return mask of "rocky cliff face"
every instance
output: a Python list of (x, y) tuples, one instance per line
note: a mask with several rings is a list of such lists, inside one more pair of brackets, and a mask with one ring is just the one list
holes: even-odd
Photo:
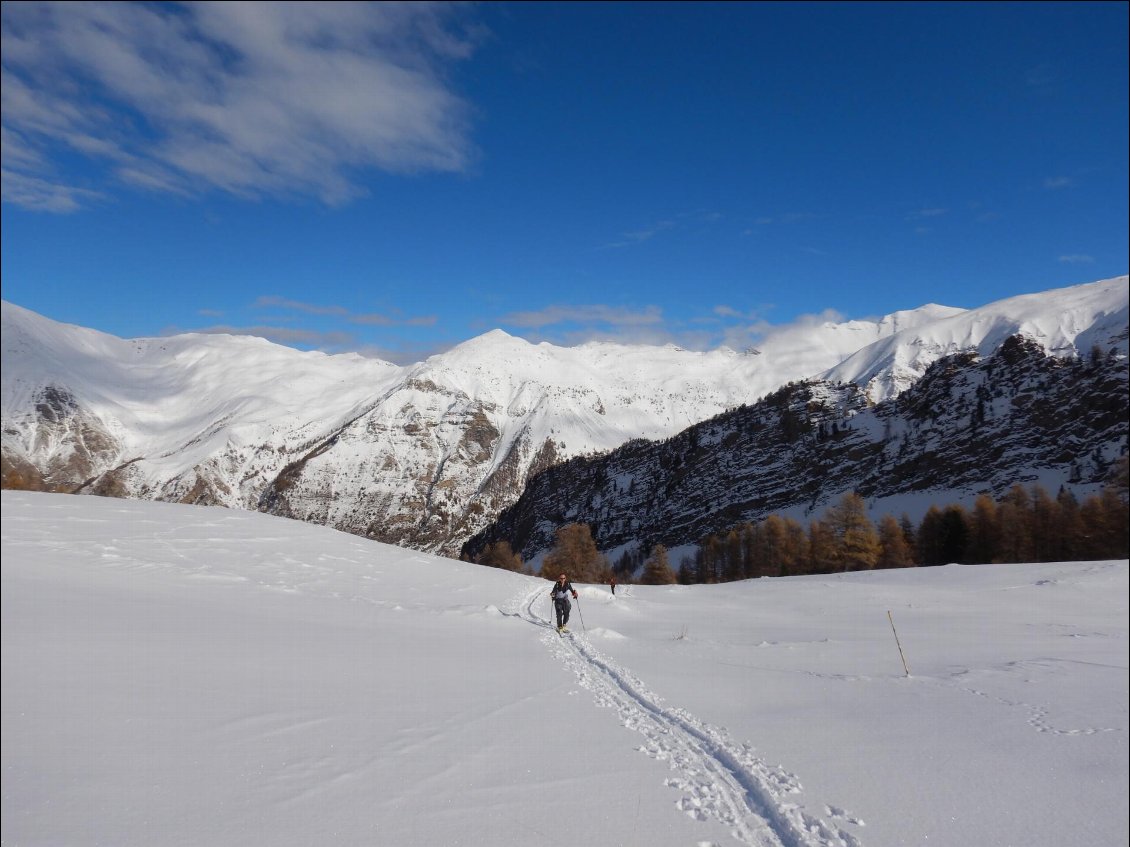
[(497, 406), (433, 384), (411, 386), (392, 395), (385, 404), (362, 415), (286, 467), (266, 487), (257, 505), (262, 511), (327, 525), (387, 543), (456, 554), (463, 540), (487, 525), (504, 507), (514, 502), (530, 474), (556, 463), (556, 447), (552, 440), (537, 441), (524, 426), (506, 438), (497, 423)]
[(635, 441), (597, 459), (574, 459), (532, 478), (519, 502), (503, 512), (495, 524), (469, 541), (462, 554), (472, 558), (488, 543), (505, 539), (529, 562), (551, 548), (557, 527), (575, 522), (588, 524), (603, 551), (646, 550), (658, 542), (670, 548), (698, 543), (704, 536), (773, 514), (814, 515), (849, 489), (861, 494), (880, 515), (886, 503), (906, 502), (907, 495), (924, 494), (933, 502), (960, 502), (983, 492), (1001, 496), (1012, 484), (1039, 481), (1054, 492), (1061, 483), (1081, 491), (1101, 483), (1118, 457), (1127, 451), (1128, 389), (1125, 357), (1113, 353), (1067, 359), (1052, 357), (1033, 339), (1014, 335), (987, 359), (968, 352), (936, 361), (913, 387), (896, 398), (872, 405), (859, 385), (813, 381), (790, 384), (759, 402), (715, 417), (662, 442)]
[(6, 456), (2, 468), (3, 487), (55, 492), (68, 492), (91, 479), (119, 456), (122, 446), (100, 419), (85, 409), (67, 389), (49, 384), (39, 393), (31, 413), (24, 415), (22, 421), (5, 421), (5, 431), (14, 433), (21, 423), (33, 431), (33, 449), (47, 458), (37, 464), (19, 455)]

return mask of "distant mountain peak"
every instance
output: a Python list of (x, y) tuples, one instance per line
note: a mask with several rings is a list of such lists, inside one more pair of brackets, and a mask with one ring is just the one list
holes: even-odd
[(653, 346), (600, 341), (575, 347), (535, 344), (497, 328), (406, 368), (359, 356), (304, 352), (246, 336), (182, 334), (162, 338), (124, 340), (96, 331), (55, 322), (7, 302), (3, 303), (3, 462), (5, 479), (48, 488), (266, 510), (409, 546), (450, 553), (520, 496), (529, 478), (569, 458), (604, 454), (633, 440), (665, 440), (731, 409), (754, 403), (788, 384), (820, 377), (829, 384), (854, 384), (874, 402), (906, 392), (938, 358), (955, 353), (987, 355), (1009, 335), (1026, 334), (1055, 356), (1097, 347), (1126, 352), (1127, 277), (1007, 300), (970, 310), (930, 305), (868, 321), (805, 323), (772, 329), (740, 355), (727, 347), (699, 353), (673, 344)]

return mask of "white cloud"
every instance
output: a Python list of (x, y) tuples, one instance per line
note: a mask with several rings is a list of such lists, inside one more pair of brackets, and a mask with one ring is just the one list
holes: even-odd
[(813, 328), (828, 323), (841, 323), (845, 318), (843, 314), (833, 309), (827, 309), (819, 313), (800, 315), (788, 323), (775, 325), (754, 314), (748, 315), (745, 320), (723, 330), (723, 345), (736, 350), (742, 350), (763, 344), (770, 338), (777, 340), (786, 339), (796, 336), (802, 339), (808, 336)]
[(622, 307), (596, 304), (598, 305), (552, 305), (540, 310), (515, 312), (505, 315), (499, 319), (501, 323), (517, 327), (538, 328), (566, 323), (603, 324), (619, 327), (635, 327), (660, 324), (663, 320), (661, 310), (656, 306), (649, 306), (641, 310), (635, 310)]
[(676, 214), (671, 218), (660, 220), (643, 228), (622, 233), (616, 241), (603, 245), (603, 249), (614, 249), (634, 246), (651, 240), (659, 234), (675, 230), (703, 230), (711, 227), (724, 219), (724, 215), (716, 211), (700, 209)]
[(932, 207), (918, 210), (912, 213), (908, 216), (908, 220), (913, 220), (933, 218), (942, 216), (947, 214), (949, 210), (945, 208)]
[(677, 224), (671, 220), (663, 220), (645, 228), (623, 233), (619, 239), (604, 246), (608, 248), (621, 248), (640, 244), (650, 240), (660, 233), (674, 229)]
[[(463, 4), (399, 3), (245, 3), (157, 4), (92, 2), (77, 4), (3, 4), (3, 120), (6, 167), (19, 168), (24, 179), (48, 180), (48, 163), (62, 152), (78, 153), (109, 168), (116, 179), (153, 190), (192, 193), (215, 189), (246, 197), (312, 195), (329, 204), (344, 203), (364, 191), (351, 177), (355, 169), (375, 168), (398, 173), (466, 170), (475, 154), (469, 139), (469, 106), (448, 86), (446, 68), (472, 53), (480, 34), (466, 23)], [(42, 200), (5, 189), (5, 201), (42, 208)], [(9, 139), (19, 139), (19, 157), (9, 156)], [(55, 177), (56, 196), (67, 196), (67, 189)], [(71, 189), (74, 204), (87, 197)]]
[(689, 350), (705, 351), (722, 347), (740, 350), (758, 346), (768, 339), (785, 340), (795, 337), (804, 338), (810, 335), (813, 328), (828, 323), (841, 323), (847, 318), (833, 308), (814, 314), (800, 315), (783, 324), (773, 324), (765, 316), (775, 308), (767, 304), (743, 310), (727, 304), (713, 306), (709, 315), (687, 316), (675, 319), (669, 319), (657, 305), (638, 310), (606, 305), (553, 305), (537, 311), (511, 313), (498, 319), (498, 323), (506, 327), (517, 328), (522, 336), (534, 343), (544, 341), (561, 346), (574, 346), (593, 341), (605, 341), (626, 344), (662, 345), (672, 343)]
[(0, 173), (0, 188), (5, 202), (10, 202), (31, 210), (58, 213), (68, 213), (77, 211), (85, 203), (103, 197), (99, 193), (11, 171), (5, 168)]
[(1074, 187), (1077, 183), (1069, 177), (1060, 176), (1046, 178), (1043, 182), (1043, 187), (1047, 190), (1056, 190)]
[(269, 295), (258, 297), (253, 306), (259, 308), (277, 308), (289, 311), (297, 311), (309, 315), (335, 317), (353, 324), (391, 327), (396, 326), (433, 326), (437, 320), (434, 315), (408, 317), (378, 313), (353, 313), (341, 306), (333, 305), (318, 305)]
[(1058, 260), (1060, 263), (1071, 264), (1090, 264), (1095, 262), (1095, 258), (1087, 254), (1067, 254), (1058, 256)]

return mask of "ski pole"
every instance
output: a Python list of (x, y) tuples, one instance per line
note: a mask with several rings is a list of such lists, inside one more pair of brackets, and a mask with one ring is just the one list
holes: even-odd
[(587, 631), (584, 622), (583, 618), (583, 614), (581, 610), (581, 606), (579, 600), (579, 596), (576, 598), (577, 602), (578, 614), (581, 620), (582, 624), (582, 630), (583, 632)]

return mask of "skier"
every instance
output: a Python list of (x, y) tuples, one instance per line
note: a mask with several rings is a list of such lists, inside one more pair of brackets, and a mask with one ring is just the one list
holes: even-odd
[(562, 632), (568, 632), (567, 625), (571, 611), (570, 594), (574, 600), (579, 596), (563, 572), (558, 578), (551, 591), (557, 618), (557, 631)]
[(610, 580), (611, 593), (615, 596), (616, 591), (617, 581), (614, 575)]

